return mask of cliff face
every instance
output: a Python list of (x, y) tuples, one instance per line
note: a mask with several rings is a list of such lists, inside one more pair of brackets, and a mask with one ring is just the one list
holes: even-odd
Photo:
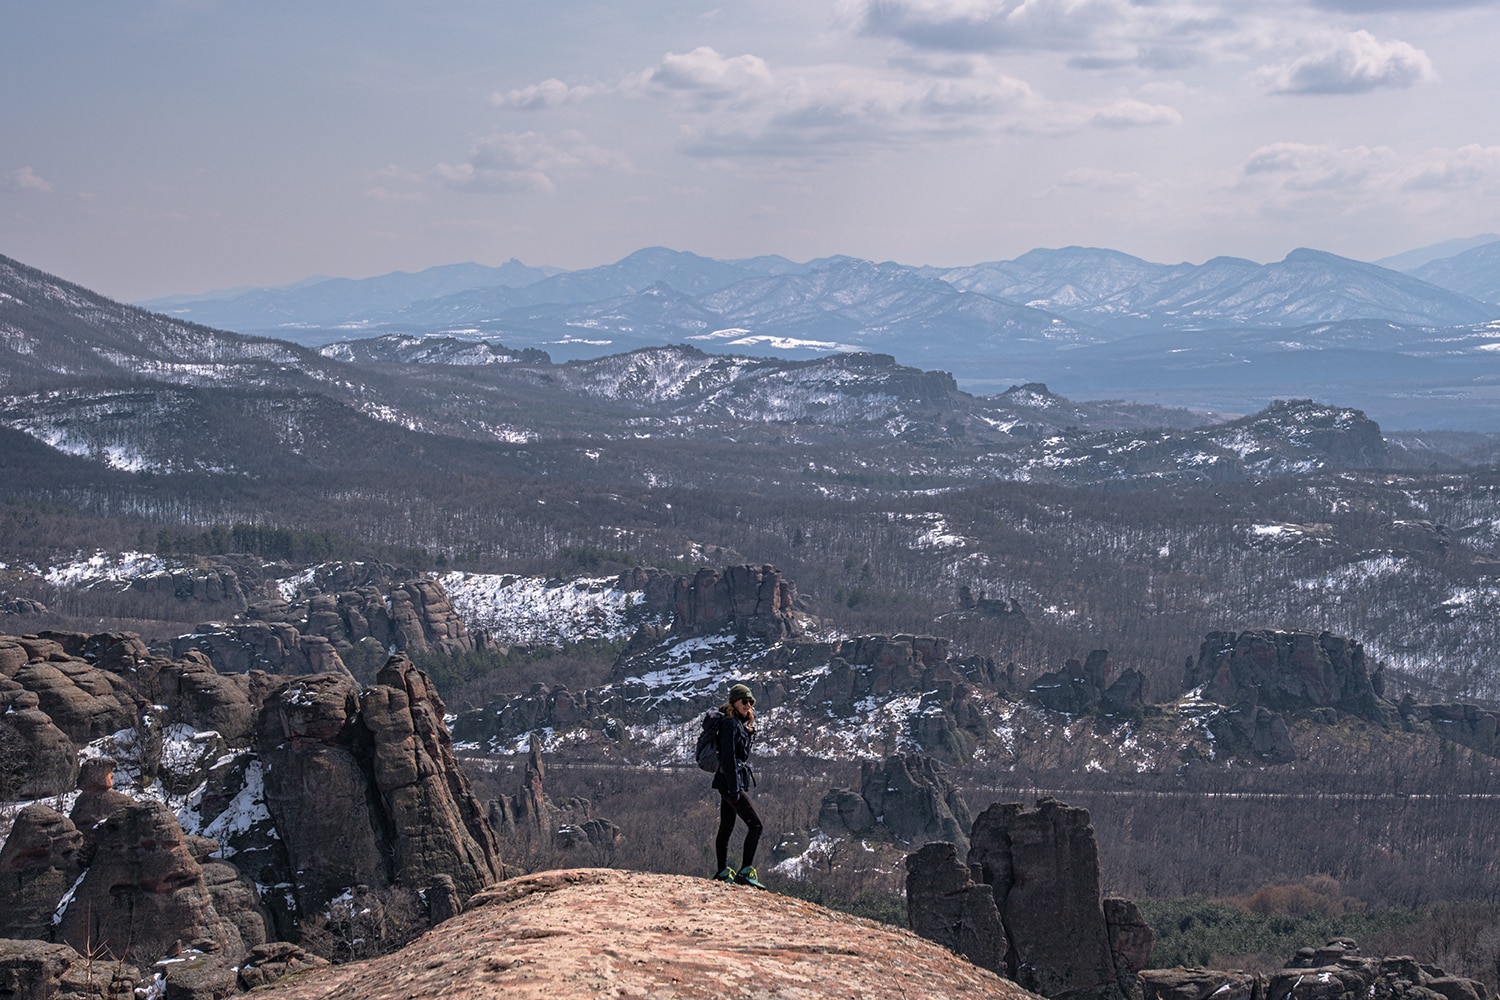
[(912, 933), (832, 911), (788, 897), (686, 877), (600, 869), (552, 871), (503, 882), (474, 896), (469, 909), (396, 953), (365, 962), (319, 970), (273, 986), (263, 994), (270, 1000), (402, 1000), (414, 996), (463, 996), (471, 1000), (611, 996), (669, 996), (690, 1000), (737, 995), (827, 997), (858, 996), (867, 1000), (989, 998), (1028, 1000), (1033, 994)]

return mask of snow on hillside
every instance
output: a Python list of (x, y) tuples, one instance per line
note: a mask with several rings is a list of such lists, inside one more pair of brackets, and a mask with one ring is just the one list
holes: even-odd
[(80, 555), (72, 562), (47, 569), (42, 575), (47, 583), (56, 587), (83, 588), (106, 581), (124, 583), (139, 577), (149, 576), (165, 571), (165, 564), (158, 557), (136, 552), (112, 554), (100, 550), (89, 556)]
[(568, 580), (456, 572), (438, 577), (454, 607), (470, 630), (486, 630), (503, 642), (559, 645), (588, 640), (613, 640), (627, 638), (640, 620), (627, 614), (644, 600), (643, 593), (618, 590), (615, 578), (583, 578)]

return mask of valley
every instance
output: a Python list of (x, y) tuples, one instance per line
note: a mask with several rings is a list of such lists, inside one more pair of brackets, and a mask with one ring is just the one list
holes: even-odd
[[(899, 923), (903, 856), (940, 828), (848, 825), (897, 759), (931, 760), (968, 808), (1053, 795), (1092, 814), (1105, 888), (1159, 908), (1230, 906), (1308, 935), (1357, 914), (1374, 933), (1419, 937), (1460, 906), (1482, 927), (1500, 922), (1496, 644), (1500, 642), (1500, 437), (1456, 423), (1398, 432), (1344, 401), (1290, 397), (1216, 409), (1071, 398), (1038, 381), (978, 395), (969, 380), (864, 351), (788, 359), (659, 345), (556, 364), (533, 344), (391, 334), (322, 348), (208, 329), (131, 308), (6, 261), (0, 451), (0, 632), (16, 637), (15, 675), (50, 662), (98, 672), (84, 650), (133, 632), (139, 661), (208, 689), (244, 685), (231, 748), (202, 736), (223, 711), (159, 680), (116, 679), (175, 720), (156, 785), (132, 758), (131, 725), (66, 738), (121, 760), (120, 782), (166, 795), (190, 836), (213, 834), (246, 860), (264, 857), (263, 831), (200, 805), (239, 797), (272, 744), (242, 716), (263, 711), (272, 686), (323, 677), (330, 705), (362, 686), (397, 687), (387, 659), (400, 652), (446, 706), (443, 734), (499, 832), (503, 862), (532, 871), (588, 863), (683, 875), (702, 874), (716, 806), (685, 761), (694, 726), (733, 676), (761, 692), (765, 860), (785, 891)], [(21, 796), (25, 767), (0, 773), (13, 802), (62, 800), (63, 787)], [(209, 749), (231, 760), (244, 785), (210, 766)], [(1329, 319), (1330, 345), (1366, 327)], [(33, 711), (19, 681), (3, 690), (18, 712)], [(1289, 935), (1263, 947), (1262, 964), (1284, 959)], [(1269, 675), (1240, 678), (1240, 648)], [(312, 907), (338, 898), (333, 872)], [(1488, 978), (1479, 956), (1456, 968)]]

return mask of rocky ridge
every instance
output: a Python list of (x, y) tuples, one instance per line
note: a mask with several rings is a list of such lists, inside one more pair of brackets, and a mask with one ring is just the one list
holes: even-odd
[(279, 1000), (318, 1000), (335, 994), (354, 1000), (404, 1000), (412, 996), (449, 995), (514, 1000), (603, 995), (703, 998), (744, 995), (823, 997), (852, 995), (871, 1000), (923, 997), (935, 1000), (987, 997), (1022, 1000), (1032, 994), (910, 933), (785, 897), (685, 877), (596, 869), (543, 872), (506, 881), (476, 896), (464, 913), (394, 954), (362, 963), (320, 970), (272, 986), (265, 996)]

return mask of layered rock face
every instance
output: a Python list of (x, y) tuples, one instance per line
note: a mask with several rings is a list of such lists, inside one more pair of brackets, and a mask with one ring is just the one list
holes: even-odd
[[(1131, 902), (1101, 899), (1097, 846), (1087, 811), (1043, 798), (1032, 811), (1018, 804), (993, 804), (973, 822), (966, 866), (958, 864), (956, 847), (932, 843), (907, 858), (908, 921), (914, 930), (977, 958), (979, 964), (1003, 960), (1005, 974), (1046, 997), (1076, 1000), (1116, 1000), (1140, 994), (1136, 974), (1148, 963), (1154, 935)], [(995, 920), (973, 897), (975, 887), (990, 894)], [(984, 941), (983, 934), (999, 934), (1002, 940)]]
[(439, 581), (429, 578), (394, 580), (395, 569), (377, 564), (360, 567), (338, 564), (320, 568), (319, 576), (305, 590), (303, 599), (294, 605), (276, 597), (248, 604), (245, 623), (209, 623), (174, 641), (172, 654), (180, 659), (190, 650), (202, 651), (222, 672), (241, 673), (256, 669), (277, 673), (300, 674), (346, 671), (345, 658), (394, 648), (412, 653), (435, 651), (451, 654), (475, 650), (482, 639), (468, 632)]
[(737, 565), (721, 571), (708, 568), (700, 569), (692, 578), (680, 577), (675, 584), (673, 598), (675, 613), (673, 631), (692, 635), (715, 634), (730, 630), (743, 637), (752, 636), (773, 642), (797, 634), (797, 627), (792, 615), (794, 608), (794, 589), (774, 566)]
[(1072, 715), (1092, 714), (1119, 715), (1132, 712), (1146, 705), (1145, 676), (1133, 668), (1127, 669), (1111, 682), (1113, 667), (1108, 650), (1093, 650), (1084, 662), (1069, 658), (1062, 671), (1044, 673), (1035, 680), (1028, 691), (1028, 699), (1044, 708)]
[(948, 780), (942, 766), (931, 757), (915, 754), (890, 757), (883, 764), (865, 763), (861, 769), (861, 791), (857, 794), (848, 789), (834, 789), (825, 797), (820, 810), (819, 827), (831, 836), (846, 832), (858, 836), (869, 834), (878, 827), (896, 839), (907, 842), (945, 841), (958, 844), (960, 850), (968, 851), (969, 810), (960, 793)]
[(1202, 688), (1202, 698), (1225, 705), (1247, 704), (1281, 712), (1327, 706), (1386, 726), (1397, 722), (1396, 708), (1383, 699), (1383, 671), (1368, 669), (1361, 643), (1327, 632), (1259, 630), (1239, 632), (1215, 632), (1205, 636), (1196, 661), (1187, 663), (1184, 682), (1188, 689)]
[(361, 693), (348, 675), (326, 674), (295, 679), (274, 693), (262, 713), (256, 746), (265, 767), (265, 799), (298, 877), (296, 890), (300, 912), (315, 913), (352, 886), (427, 888), (440, 874), (450, 877), (464, 898), (501, 876), (498, 844), (480, 805), (456, 763), (443, 720), (445, 708), (427, 678), (400, 655), (380, 671), (378, 684)]

